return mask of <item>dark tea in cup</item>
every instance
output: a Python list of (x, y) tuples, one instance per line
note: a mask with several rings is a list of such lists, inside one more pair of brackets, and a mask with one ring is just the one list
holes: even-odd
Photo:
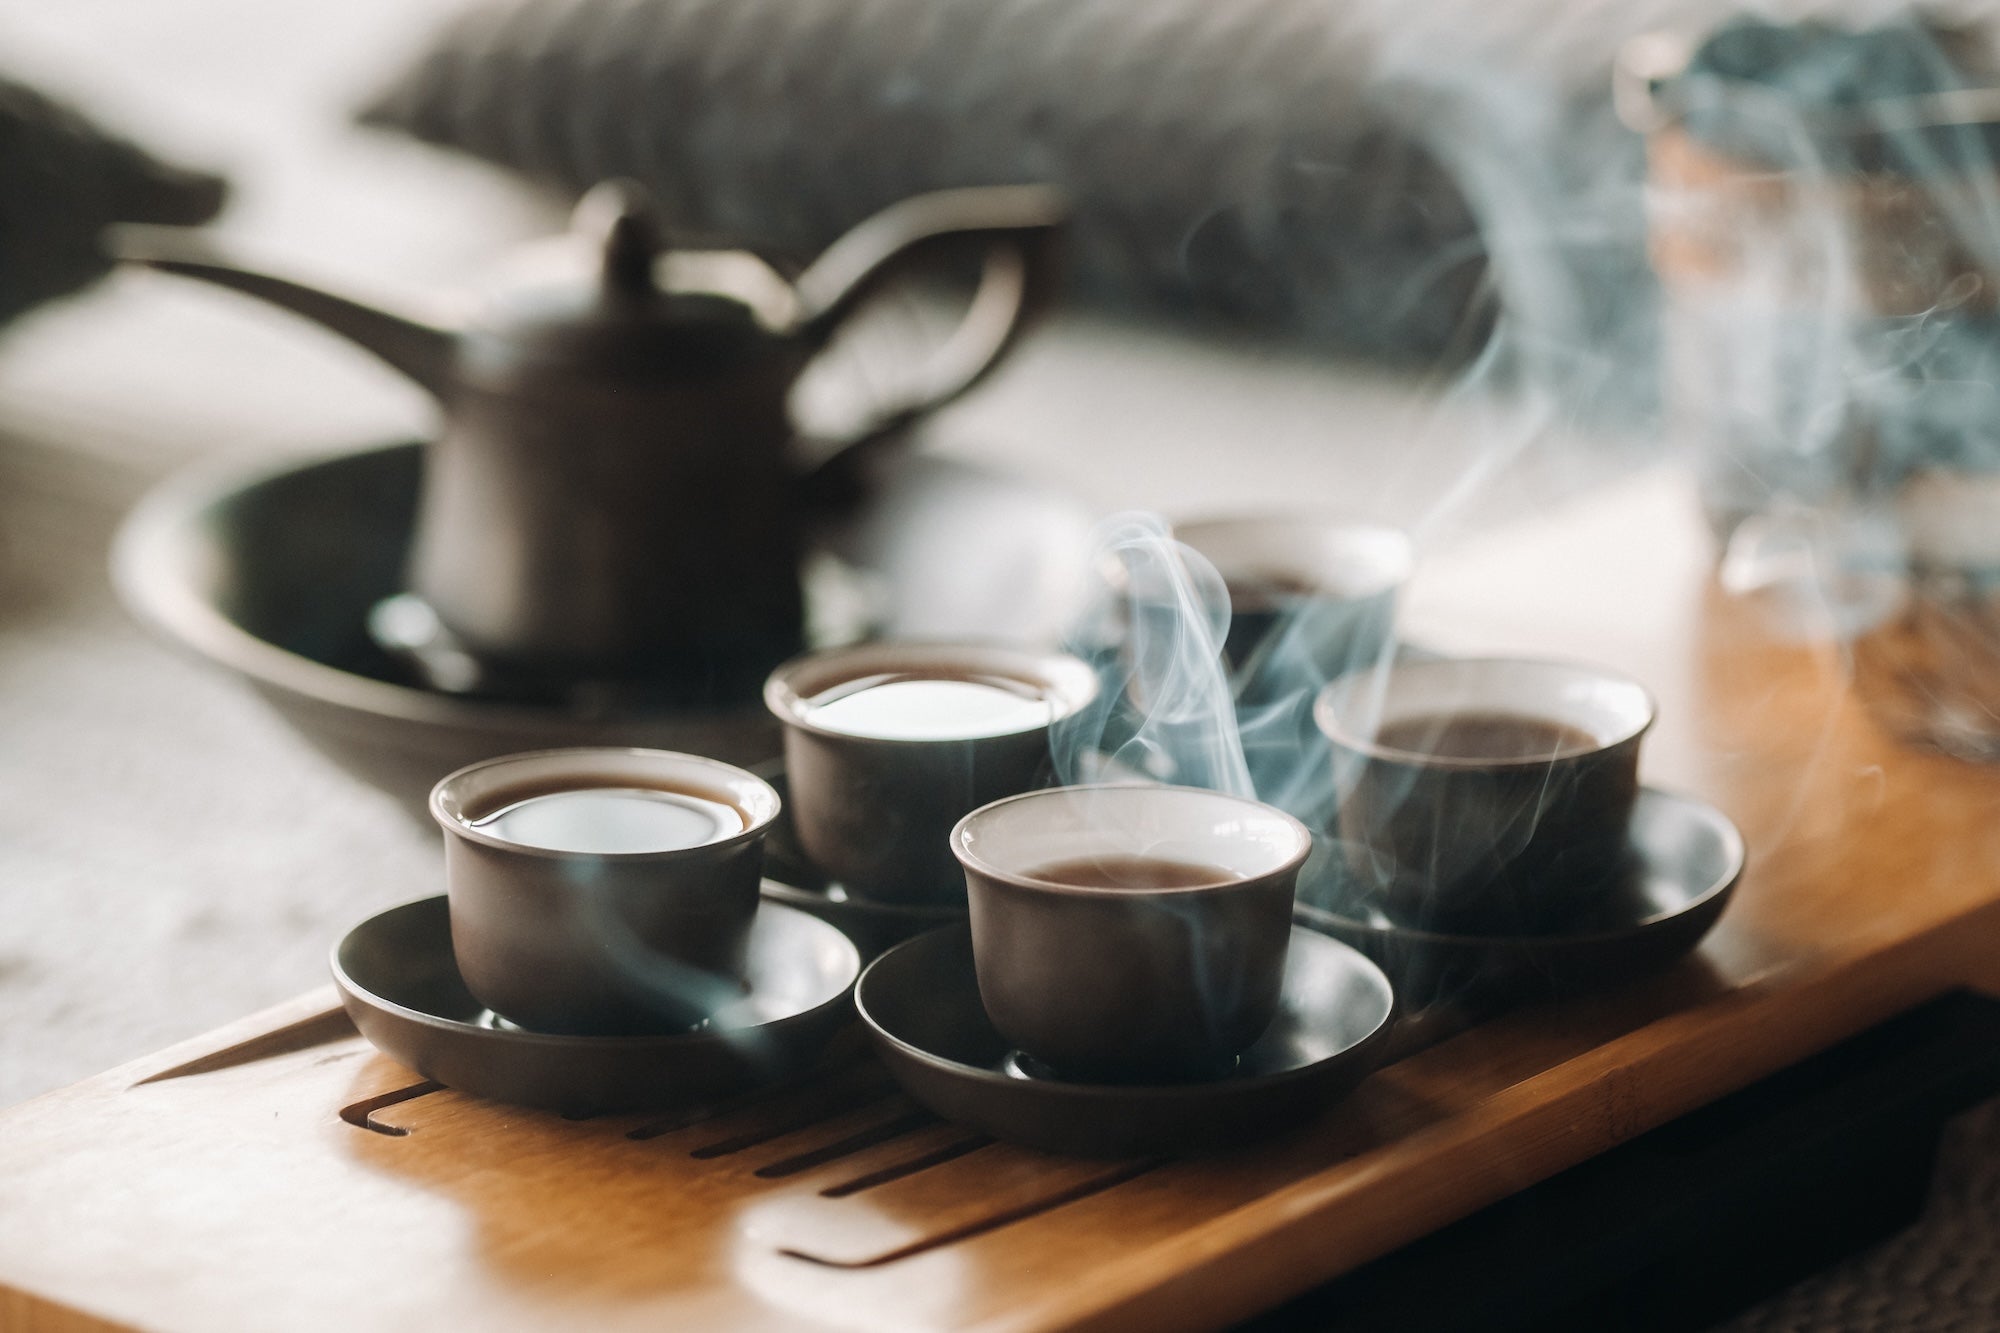
[(1243, 877), (1221, 866), (1164, 857), (1118, 853), (1105, 853), (1060, 861), (1026, 871), (1024, 877), (1046, 883), (1086, 888), (1149, 890), (1171, 888), (1185, 888), (1229, 884)]
[(758, 907), (764, 834), (780, 808), (775, 790), (748, 772), (699, 756), (640, 749), (586, 748), (512, 755), (472, 765), (442, 780), (432, 792), (431, 813), (444, 830), (453, 952), (468, 989), (494, 1012), (530, 1030), (586, 1034), (665, 1032), (686, 1028), (740, 996), (749, 931)]
[(1310, 834), (1295, 818), (1258, 802), (1203, 789), (1135, 784), (1051, 788), (996, 802), (966, 816), (951, 834), (969, 894), (974, 961), (981, 1000), (996, 1031), (1036, 1062), (1064, 1078), (1114, 1082), (1172, 1082), (1223, 1075), (1278, 1012), (1298, 872), (1311, 848)]
[(1407, 535), (1390, 527), (1320, 515), (1275, 513), (1185, 520), (1173, 524), (1173, 536), (1214, 565), (1230, 597), (1230, 616), (1224, 646), (1238, 697), (1262, 703), (1305, 686), (1311, 687), (1377, 660), (1391, 648), (1397, 594), (1414, 567), (1413, 547)]
[(1314, 717), (1332, 746), (1339, 835), (1359, 883), (1378, 890), (1390, 915), (1407, 925), (1449, 931), (1509, 933), (1553, 928), (1585, 908), (1627, 857), (1628, 826), (1637, 796), (1639, 746), (1654, 717), (1654, 703), (1641, 685), (1616, 673), (1568, 663), (1488, 659), (1405, 662), (1340, 678), (1321, 691)]
[(1424, 713), (1386, 723), (1377, 731), (1376, 742), (1385, 749), (1448, 759), (1502, 762), (1545, 761), (1598, 748), (1599, 742), (1593, 733), (1557, 720), (1524, 713), (1489, 711)]

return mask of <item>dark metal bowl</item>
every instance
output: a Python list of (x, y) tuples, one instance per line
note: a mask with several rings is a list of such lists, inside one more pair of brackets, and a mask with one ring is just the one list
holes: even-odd
[[(598, 744), (636, 745), (687, 751), (747, 765), (777, 752), (777, 729), (758, 699), (711, 710), (535, 705), (459, 696), (421, 687), (405, 664), (375, 644), (366, 627), (371, 608), (404, 588), (422, 461), (422, 444), (406, 442), (266, 471), (208, 471), (173, 480), (143, 501), (127, 521), (112, 556), (115, 583), (132, 614), (167, 639), (243, 676), (302, 735), (348, 773), (398, 798), (419, 818), (433, 782), (467, 763), (514, 751)], [(950, 634), (988, 614), (989, 632), (1031, 639), (1042, 627), (1008, 622), (1007, 609), (980, 605), (1005, 571), (1018, 595), (1023, 567), (1046, 574), (1056, 562), (1081, 560), (1085, 519), (1075, 507), (1048, 494), (961, 465), (914, 457), (885, 479), (875, 498), (835, 531), (840, 556), (887, 590), (874, 627), (892, 635)]]

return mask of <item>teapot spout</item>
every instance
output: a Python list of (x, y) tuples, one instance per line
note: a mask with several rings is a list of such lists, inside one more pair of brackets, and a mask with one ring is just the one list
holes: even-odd
[(111, 253), (122, 261), (205, 281), (262, 299), (308, 319), (364, 348), (432, 393), (441, 397), (448, 380), (456, 336), (451, 331), (405, 315), (397, 314), (285, 278), (238, 265), (220, 246), (191, 228), (127, 225), (114, 228), (107, 240)]

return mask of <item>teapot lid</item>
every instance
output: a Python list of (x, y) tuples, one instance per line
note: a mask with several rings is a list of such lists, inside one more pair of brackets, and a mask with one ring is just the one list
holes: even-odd
[(596, 186), (579, 201), (567, 233), (523, 247), (503, 268), (501, 281), (479, 302), (460, 342), (459, 369), (473, 382), (493, 386), (523, 377), (566, 376), (669, 383), (738, 371), (758, 362), (797, 355), (801, 303), (791, 284), (761, 258), (747, 251), (679, 251), (666, 249), (655, 211), (643, 191), (631, 182), (613, 181)]

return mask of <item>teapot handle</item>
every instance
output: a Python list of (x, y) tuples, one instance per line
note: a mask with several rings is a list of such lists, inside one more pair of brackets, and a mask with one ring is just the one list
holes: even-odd
[(892, 435), (972, 388), (1005, 356), (1026, 326), (1052, 303), (1056, 288), (1057, 246), (1069, 212), (1061, 193), (1044, 186), (997, 186), (938, 191), (904, 200), (864, 221), (829, 247), (795, 282), (801, 308), (800, 332), (822, 344), (844, 320), (899, 270), (942, 247), (985, 246), (980, 282), (960, 323), (918, 374), (915, 384), (878, 412), (873, 422), (837, 447), (833, 459), (860, 445)]

